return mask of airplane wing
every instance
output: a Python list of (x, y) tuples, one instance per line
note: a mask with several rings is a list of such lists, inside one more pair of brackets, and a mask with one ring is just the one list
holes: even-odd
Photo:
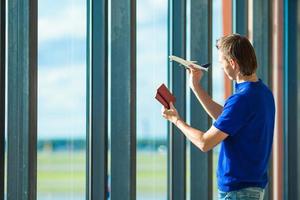
[(175, 56), (171, 56), (173, 55), (169, 56), (170, 61), (175, 61), (182, 65), (186, 66), (187, 68), (189, 64), (189, 62), (179, 57)]
[(172, 55), (170, 56), (169, 57), (170, 61), (174, 61), (177, 62), (182, 65), (186, 67), (189, 67), (189, 65), (193, 65), (196, 68), (203, 70), (208, 71), (208, 68), (210, 64), (209, 63), (204, 65), (202, 65), (194, 64), (198, 61), (188, 61), (176, 56)]

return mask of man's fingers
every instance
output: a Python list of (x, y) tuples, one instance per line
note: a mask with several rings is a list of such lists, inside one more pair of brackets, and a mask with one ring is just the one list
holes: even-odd
[(166, 110), (162, 113), (165, 115), (172, 115), (173, 114), (173, 110)]
[(201, 70), (197, 68), (193, 65), (191, 65), (193, 64), (189, 65), (189, 69), (192, 71), (201, 71)]
[(174, 104), (173, 106), (173, 102), (170, 102), (170, 107), (171, 109), (175, 109)]
[(169, 114), (168, 113), (169, 110), (164, 107), (162, 107), (162, 111), (161, 109), (163, 115)]
[(187, 67), (188, 68), (186, 68), (189, 74), (191, 73), (191, 69)]
[(197, 68), (195, 68), (191, 63), (189, 66), (190, 71), (191, 70), (197, 70)]
[(168, 115), (169, 114), (169, 110), (165, 110), (163, 113), (164, 115)]
[(161, 112), (163, 116), (166, 115), (164, 116), (171, 115), (172, 115), (175, 109), (175, 108), (172, 102), (170, 102), (170, 109), (167, 109), (164, 107), (161, 108)]

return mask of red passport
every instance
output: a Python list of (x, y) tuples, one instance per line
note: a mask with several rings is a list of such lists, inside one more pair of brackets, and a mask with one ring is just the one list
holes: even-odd
[(173, 104), (175, 103), (176, 99), (169, 90), (163, 83), (157, 90), (156, 96), (155, 97), (165, 108), (170, 109), (170, 105), (169, 107), (170, 102), (173, 102)]

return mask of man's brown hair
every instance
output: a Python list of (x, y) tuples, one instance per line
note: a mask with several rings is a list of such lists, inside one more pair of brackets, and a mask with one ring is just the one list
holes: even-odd
[(245, 37), (238, 34), (232, 34), (230, 35), (224, 36), (217, 40), (217, 42), (216, 47), (223, 53), (224, 57), (227, 61), (231, 59), (235, 60), (239, 65), (240, 69), (240, 73), (245, 76), (248, 76), (252, 74), (256, 71), (257, 66), (257, 62), (255, 53), (254, 49), (249, 40)]

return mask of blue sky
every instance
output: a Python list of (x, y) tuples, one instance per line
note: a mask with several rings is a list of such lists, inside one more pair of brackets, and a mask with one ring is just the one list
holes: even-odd
[[(86, 6), (86, 0), (61, 0), (59, 4), (55, 3), (50, 0), (39, 0), (39, 43), (38, 54), (39, 64), (38, 79), (39, 83), (38, 92), (38, 131), (39, 139), (54, 138), (85, 138), (86, 116)], [(166, 122), (161, 116), (160, 112), (161, 106), (155, 101), (154, 97), (157, 87), (162, 83), (167, 83), (167, 64), (168, 60), (167, 49), (167, 0), (143, 0), (137, 2), (137, 134), (138, 138), (166, 138)], [(213, 38), (219, 37), (221, 29), (220, 23), (220, 18), (213, 18), (213, 22), (215, 29), (213, 31)], [(214, 11), (218, 17), (221, 12), (220, 1), (215, 1)], [(213, 87), (217, 88), (216, 97), (220, 99), (219, 90), (222, 83), (218, 83)], [(214, 69), (215, 76), (220, 78), (220, 73)], [(217, 52), (214, 50), (214, 60)]]
[(86, 4), (85, 0), (62, 0), (58, 3), (54, 3), (50, 0), (39, 0), (38, 43), (38, 99), (38, 135), (40, 139), (49, 138), (76, 138), (85, 136), (85, 114), (86, 60)]
[(167, 0), (149, 0), (145, 1), (137, 1), (137, 137), (142, 138), (166, 138), (166, 133), (167, 123), (161, 116), (161, 106), (154, 98), (157, 89), (160, 84), (165, 83), (167, 86), (167, 62), (168, 64), (167, 45)]

